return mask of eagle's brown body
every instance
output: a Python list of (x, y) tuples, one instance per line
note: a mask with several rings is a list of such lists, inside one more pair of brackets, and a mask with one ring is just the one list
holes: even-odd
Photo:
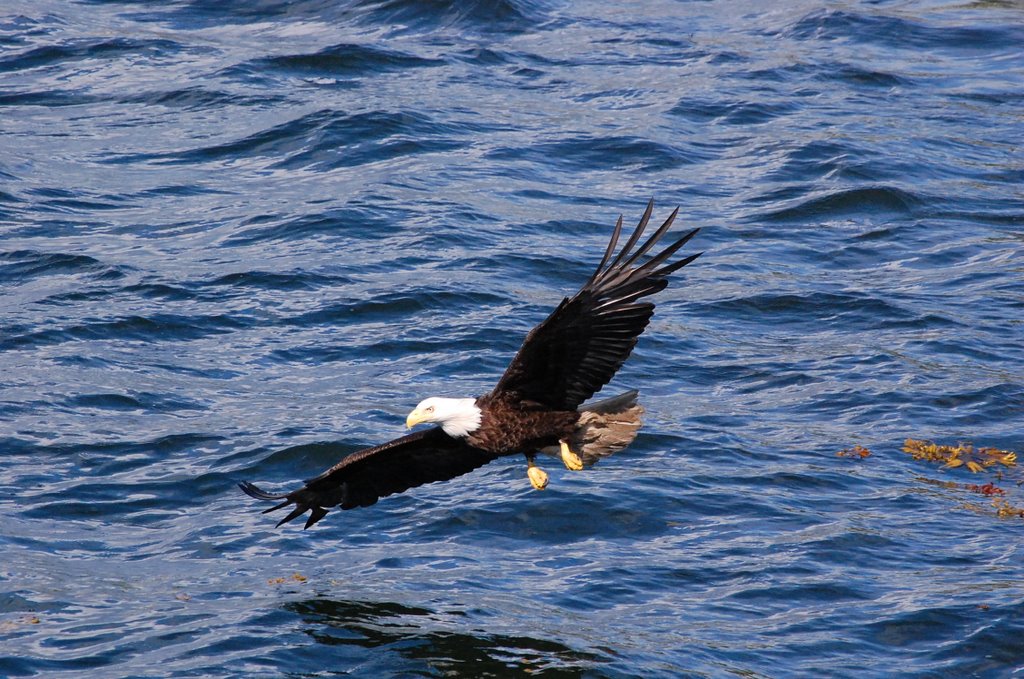
[(498, 456), (536, 452), (544, 448), (558, 444), (559, 440), (570, 437), (581, 414), (576, 410), (568, 411), (548, 410), (538, 405), (525, 406), (493, 392), (477, 399), (476, 404), (483, 414), (479, 428), (466, 437), (466, 441), (471, 445)]
[[(653, 210), (653, 200), (625, 245), (615, 254), (623, 220), (619, 218), (605, 253), (594, 274), (573, 297), (564, 299), (554, 311), (531, 331), (493, 391), (477, 399), (425, 399), (410, 416), (409, 423), (434, 422), (442, 426), (419, 431), (381, 445), (355, 452), (299, 489), (282, 495), (272, 495), (247, 482), (239, 484), (248, 495), (264, 500), (284, 500), (268, 511), (295, 505), (280, 523), (285, 523), (309, 511), (306, 528), (320, 520), (334, 505), (347, 509), (375, 504), (378, 499), (422, 484), (450, 479), (467, 473), (502, 456), (525, 453), (532, 467), (533, 456), (560, 446), (567, 467), (577, 470), (628, 445), (635, 437), (643, 410), (636, 404), (636, 391), (594, 403), (583, 403), (608, 383), (630, 354), (653, 314), (654, 304), (644, 299), (667, 287), (669, 275), (697, 258), (701, 252), (670, 263), (670, 259), (698, 230), (693, 230), (644, 262), (639, 262), (670, 229), (678, 208), (651, 237), (638, 246)], [(429, 401), (465, 401), (462, 411), (445, 413), (442, 405), (428, 405)], [(532, 473), (530, 479), (538, 489), (547, 483), (539, 484)], [(566, 449), (576, 459), (566, 460)]]

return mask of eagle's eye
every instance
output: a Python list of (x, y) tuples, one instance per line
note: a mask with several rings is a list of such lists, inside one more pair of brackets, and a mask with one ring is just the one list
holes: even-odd
[(434, 406), (428, 406), (425, 410), (425, 412), (430, 413), (432, 413), (434, 410)]

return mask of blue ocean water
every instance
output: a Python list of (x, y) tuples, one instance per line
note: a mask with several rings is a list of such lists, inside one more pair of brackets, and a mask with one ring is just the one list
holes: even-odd
[[(974, 473), (913, 460), (900, 449), (906, 437), (1024, 450), (1024, 8), (1017, 2), (638, 2), (467, 0), (74, 2), (7, 0), (0, 11), (0, 676), (202, 677), (347, 676), (567, 677), (1024, 676), (1024, 518), (997, 516), (991, 501), (963, 485), (995, 482), (1011, 505), (1024, 506), (1020, 467)], [(583, 474), (549, 463), (550, 488), (531, 491), (521, 459), (500, 461), (454, 482), (427, 486), (358, 511), (332, 513), (314, 529), (280, 528), (234, 485), (244, 479), (287, 490), (355, 450), (403, 434), (405, 414), (425, 395), (475, 395), (489, 390), (528, 330), (590, 275), (618, 213), (633, 224), (653, 195), (656, 220), (681, 205), (678, 229), (704, 227), (692, 246), (707, 253), (677, 275), (633, 357), (606, 392), (639, 387), (648, 419), (634, 446)], [(855, 444), (872, 450), (870, 458), (836, 456)]]

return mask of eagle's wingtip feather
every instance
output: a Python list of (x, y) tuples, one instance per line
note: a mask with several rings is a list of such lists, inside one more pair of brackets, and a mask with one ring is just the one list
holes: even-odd
[(251, 497), (262, 500), (277, 500), (284, 499), (287, 495), (277, 495), (266, 492), (254, 484), (247, 481), (242, 481), (237, 483), (238, 487), (244, 492)]

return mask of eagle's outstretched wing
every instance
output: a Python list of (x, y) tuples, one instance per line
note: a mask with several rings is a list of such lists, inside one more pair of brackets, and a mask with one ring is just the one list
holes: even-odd
[(309, 528), (325, 516), (329, 507), (338, 506), (344, 509), (373, 505), (380, 498), (428, 483), (450, 479), (469, 472), (495, 459), (494, 455), (449, 436), (438, 426), (408, 435), (378, 446), (353, 453), (317, 477), (307, 481), (303, 488), (281, 495), (270, 494), (248, 482), (238, 483), (242, 490), (252, 497), (263, 500), (284, 500), (264, 513), (296, 505), (277, 525), (286, 523), (309, 511), (305, 528)]
[(702, 252), (668, 264), (669, 259), (700, 230), (694, 229), (645, 262), (637, 261), (654, 247), (670, 228), (678, 212), (678, 207), (657, 231), (632, 253), (647, 225), (653, 209), (652, 199), (632, 235), (616, 257), (611, 261), (622, 229), (622, 216), (617, 222), (605, 254), (595, 272), (578, 293), (563, 300), (550, 316), (531, 331), (495, 389), (506, 397), (556, 410), (573, 410), (607, 383), (627, 359), (654, 312), (654, 303), (639, 300), (666, 288), (668, 275), (695, 260)]

